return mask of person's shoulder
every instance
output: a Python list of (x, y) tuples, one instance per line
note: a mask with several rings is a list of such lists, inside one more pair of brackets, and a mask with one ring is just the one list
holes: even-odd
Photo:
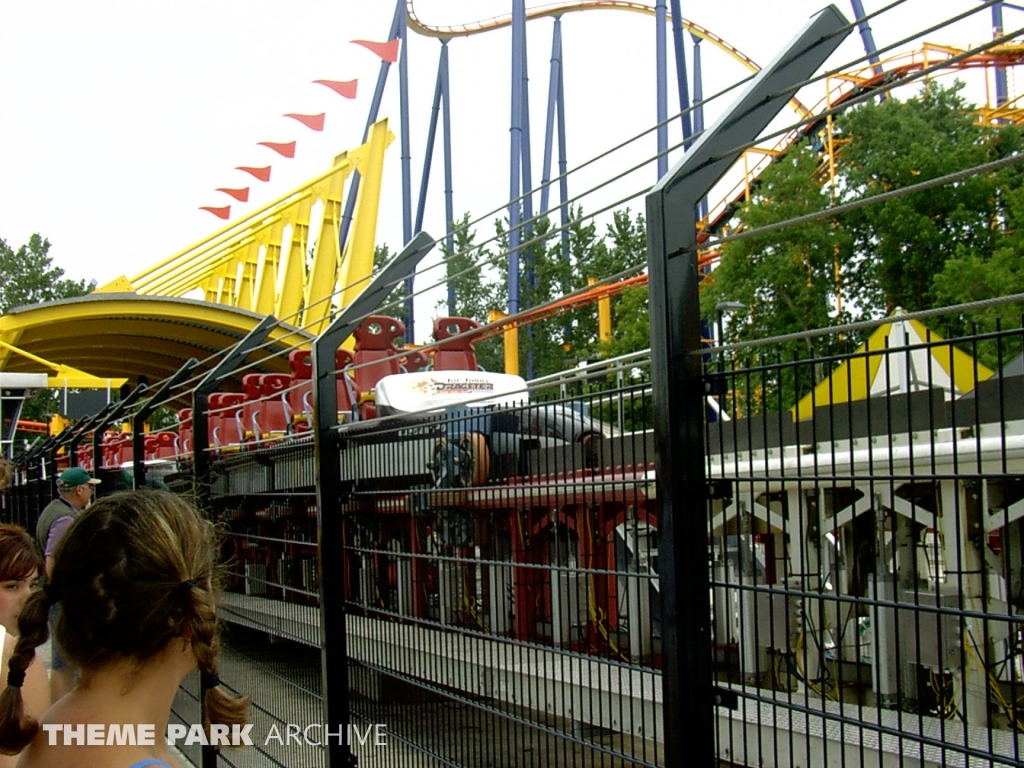
[(40, 517), (49, 513), (57, 513), (58, 517), (71, 516), (71, 511), (68, 504), (58, 496), (53, 499), (45, 506), (40, 514)]

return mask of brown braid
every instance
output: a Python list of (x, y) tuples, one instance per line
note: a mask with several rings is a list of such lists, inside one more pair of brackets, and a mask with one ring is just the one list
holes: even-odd
[[(193, 603), (191, 625), (193, 632), (191, 642), (200, 672), (207, 676), (217, 672), (217, 661), (220, 645), (215, 608), (215, 604), (209, 591), (193, 589)], [(248, 723), (249, 696), (236, 696), (228, 692), (224, 686), (218, 685), (207, 689), (204, 701), (204, 727), (209, 734), (211, 724), (240, 725)]]
[[(18, 618), (18, 627), (20, 635), (9, 663), (9, 670), (14, 673), (23, 673), (33, 661), (36, 648), (46, 642), (49, 636), (48, 623), (49, 604), (46, 595), (40, 589), (29, 597)], [(37, 721), (25, 714), (21, 687), (6, 686), (0, 694), (0, 754), (13, 755), (23, 750), (35, 736), (39, 729)]]

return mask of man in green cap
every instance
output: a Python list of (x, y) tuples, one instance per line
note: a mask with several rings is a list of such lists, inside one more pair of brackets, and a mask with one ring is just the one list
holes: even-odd
[[(37, 524), (36, 537), (45, 557), (45, 568), (47, 578), (52, 573), (55, 553), (62, 539), (77, 517), (85, 510), (93, 496), (93, 486), (101, 482), (82, 468), (74, 467), (63, 471), (58, 477), (57, 483), (58, 497), (49, 503), (41, 513)], [(51, 700), (55, 702), (71, 690), (74, 684), (74, 674), (57, 643), (54, 632), (57, 605), (52, 607), (50, 618), (50, 632), (52, 653), (51, 684)]]

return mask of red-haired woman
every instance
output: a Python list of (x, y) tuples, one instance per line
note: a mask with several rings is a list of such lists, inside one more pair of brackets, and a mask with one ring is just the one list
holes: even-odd
[[(21, 527), (0, 523), (0, 649), (0, 669), (6, 670), (15, 648), (18, 618), (28, 599), (36, 588), (44, 563), (33, 539)], [(50, 704), (49, 687), (45, 668), (37, 656), (33, 654), (25, 670), (23, 693), (26, 713), (37, 718), (42, 715)], [(9, 484), (10, 474), (6, 469), (11, 466), (0, 458), (0, 492)], [(0, 755), (0, 768), (13, 767), (17, 761), (17, 756)]]

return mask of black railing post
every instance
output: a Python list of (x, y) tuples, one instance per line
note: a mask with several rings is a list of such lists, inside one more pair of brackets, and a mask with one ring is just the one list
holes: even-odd
[[(209, 454), (207, 402), (209, 394), (213, 392), (225, 378), (231, 375), (253, 350), (261, 344), (278, 321), (274, 316), (268, 315), (231, 349), (219, 363), (202, 379), (193, 392), (192, 404), (193, 410), (193, 441), (194, 447), (193, 470), (193, 484), (196, 504), (203, 514), (208, 514), (211, 509), (210, 483), (211, 479), (211, 464)], [(217, 768), (217, 751), (211, 746), (202, 746), (201, 768)], [(205, 696), (206, 690), (201, 681), (199, 695), (205, 721)]]
[[(347, 639), (345, 621), (345, 553), (342, 518), (337, 506), (347, 492), (342, 486), (337, 425), (336, 350), (368, 314), (372, 313), (433, 247), (434, 240), (422, 231), (376, 277), (313, 343), (314, 423), (318, 534), (318, 554), (320, 566), (320, 601), (322, 672), (325, 722), (334, 733), (349, 724), (349, 696)], [(330, 740), (327, 746), (327, 768), (347, 768), (352, 764), (349, 746), (344, 739)]]
[[(82, 438), (92, 430), (93, 426), (99, 422), (103, 417), (113, 409), (114, 403), (108, 403), (105, 407), (91, 417), (79, 422), (68, 431), (60, 442), (67, 444), (69, 455), (69, 466), (74, 467), (78, 467), (77, 454), (77, 447)], [(94, 455), (94, 473), (96, 469), (96, 458)]]
[[(97, 477), (103, 467), (102, 444), (105, 431), (109, 425), (116, 422), (147, 390), (146, 385), (140, 384), (126, 396), (97, 415), (93, 432), (92, 442), (93, 450), (93, 475)], [(96, 487), (97, 497), (112, 492), (110, 487), (103, 489), (102, 485)]]
[(57, 453), (60, 447), (57, 438), (51, 438), (44, 446), (39, 463), (39, 479), (37, 495), (37, 503), (32, 512), (30, 532), (34, 534), (35, 525), (42, 510), (56, 495), (56, 488), (58, 472), (57, 467)]
[(169, 399), (167, 393), (181, 384), (185, 379), (199, 363), (195, 358), (189, 358), (172, 376), (165, 380), (153, 394), (147, 399), (134, 414), (132, 424), (133, 464), (133, 484), (136, 489), (144, 487), (146, 482), (146, 469), (144, 451), (144, 434), (145, 422), (159, 406)]
[(663, 676), (665, 768), (714, 765), (716, 760), (715, 692), (712, 671), (707, 503), (710, 497), (705, 470), (704, 422), (705, 392), (702, 370), (695, 217), (696, 205), (740, 156), (743, 147), (756, 139), (804, 81), (812, 75), (849, 33), (847, 22), (833, 5), (815, 15), (770, 65), (761, 70), (723, 117), (690, 148), (679, 163), (647, 195), (649, 285), (651, 314), (651, 361), (656, 450), (659, 541), (659, 575), (662, 599)]

